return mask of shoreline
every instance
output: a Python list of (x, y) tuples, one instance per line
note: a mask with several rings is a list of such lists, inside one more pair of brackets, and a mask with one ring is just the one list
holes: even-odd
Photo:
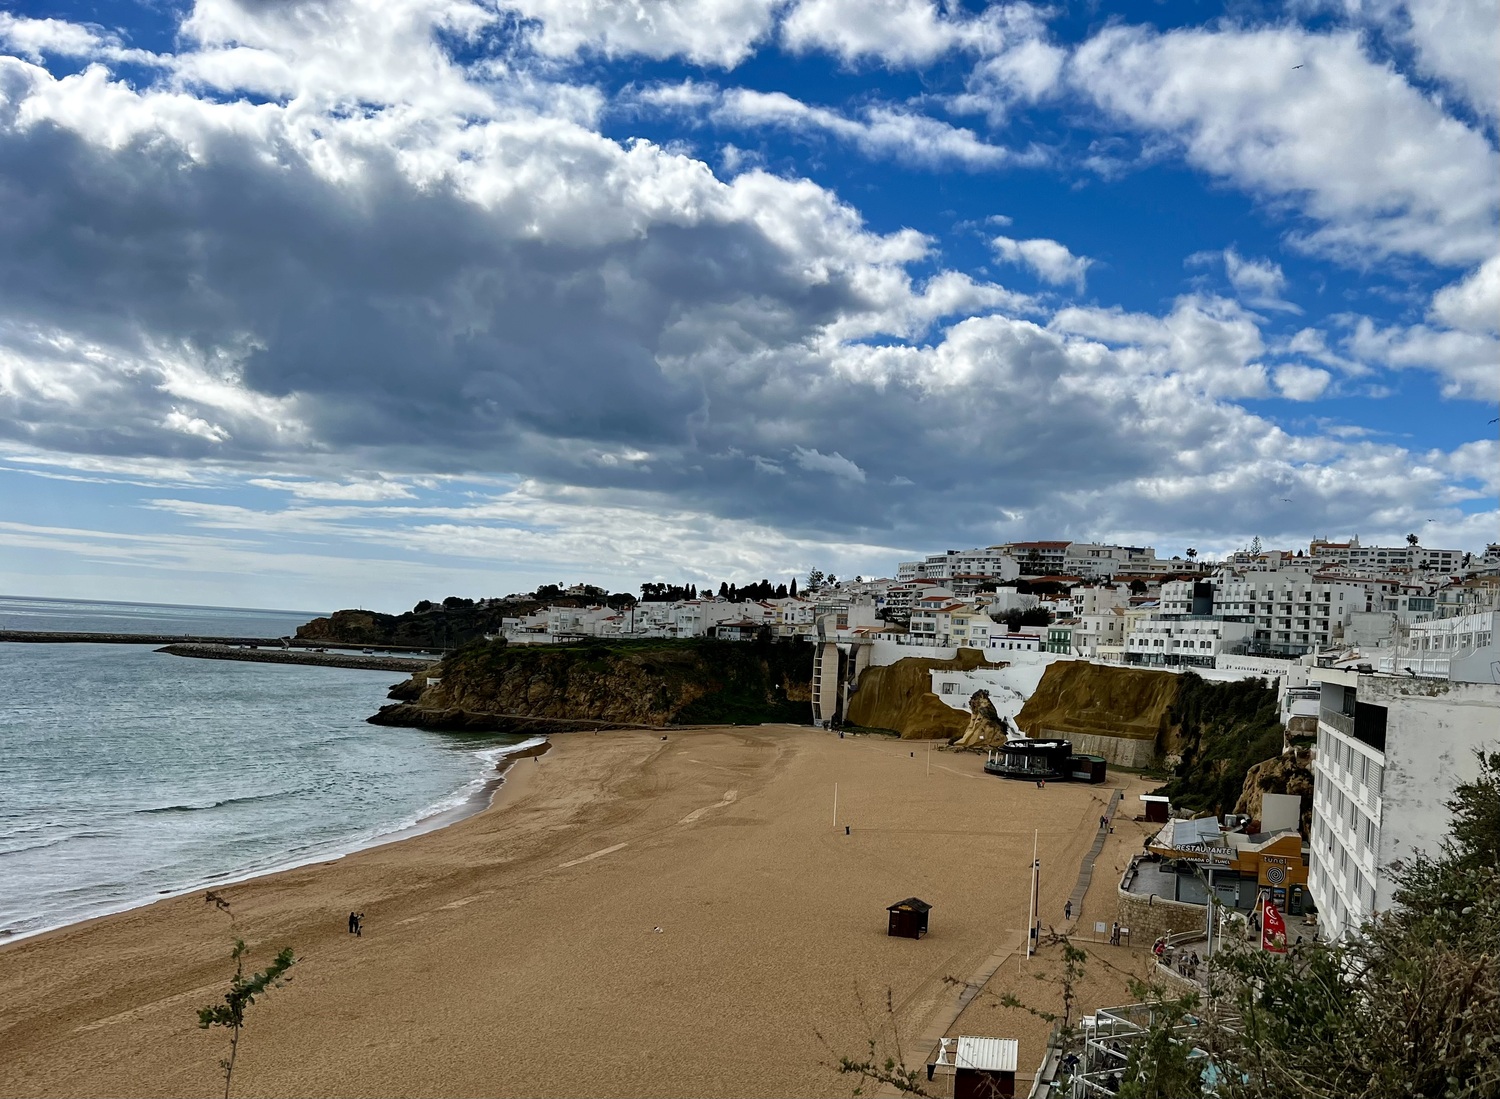
[[(0, 1094), (197, 1096), (213, 1087), (222, 1042), (196, 1028), (193, 1008), (222, 996), (230, 934), (249, 941), (253, 966), (287, 944), (297, 949), (296, 982), (258, 1008), (235, 1075), (240, 1093), (268, 1095), (846, 1095), (854, 1082), (836, 1072), (840, 1054), (862, 1055), (886, 1000), (908, 1044), (951, 1013), (957, 979), (1023, 943), (1030, 859), (1040, 831), (1044, 912), (1060, 911), (1097, 831), (1101, 788), (1062, 783), (1039, 789), (984, 776), (976, 758), (948, 755), (929, 769), (905, 741), (835, 737), (803, 726), (716, 727), (558, 737), (545, 759), (511, 772), (490, 807), (452, 826), (341, 859), (255, 879), (228, 891), (238, 923), (232, 929), (196, 897), (181, 897), (0, 949)], [(921, 942), (886, 936), (886, 905), (913, 894), (934, 905), (930, 932)], [(984, 1022), (963, 1032), (1022, 1036), (1025, 1069), (1041, 1059), (1026, 1033)], [(348, 911), (368, 914), (363, 938), (347, 935)], [(839, 783), (838, 822), (829, 818), (834, 782)]]
[[(513, 746), (506, 746), (494, 760), (494, 772), (479, 777), (482, 784), (456, 805), (435, 810), (413, 822), (348, 846), (342, 841), (335, 841), (333, 849), (310, 857), (243, 872), (232, 870), (201, 880), (190, 886), (162, 891), (89, 916), (18, 933), (0, 929), (0, 954), (14, 946), (89, 925), (211, 889), (244, 884), (306, 868), (333, 864), (353, 855), (402, 842), (446, 828), (484, 812), (494, 805), (505, 787), (508, 774), (520, 760), (546, 754), (552, 745), (544, 737), (532, 737)], [(457, 796), (476, 780), (472, 781), (449, 796)]]

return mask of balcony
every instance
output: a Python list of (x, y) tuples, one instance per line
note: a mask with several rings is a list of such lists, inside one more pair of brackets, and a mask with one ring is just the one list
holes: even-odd
[(1340, 711), (1327, 708), (1320, 708), (1319, 719), (1347, 737), (1354, 738), (1355, 717), (1351, 714), (1346, 714)]

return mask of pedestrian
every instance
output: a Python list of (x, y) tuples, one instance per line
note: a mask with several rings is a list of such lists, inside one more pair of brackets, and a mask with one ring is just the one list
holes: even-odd
[(354, 932), (357, 937), (362, 937), (362, 929), (365, 916), (364, 912), (359, 912), (354, 919)]
[(1120, 946), (1120, 923), (1114, 922), (1111, 929), (1110, 944)]
[(1064, 914), (1065, 920), (1071, 920), (1072, 914), (1072, 907), (1071, 900), (1069, 900), (1065, 903), (1064, 910)]
[(1044, 783), (1042, 779), (1037, 779), (1036, 784), (1037, 789), (1043, 788)]
[(355, 912), (351, 911), (348, 920), (348, 932), (352, 934), (356, 932), (357, 922), (358, 917)]

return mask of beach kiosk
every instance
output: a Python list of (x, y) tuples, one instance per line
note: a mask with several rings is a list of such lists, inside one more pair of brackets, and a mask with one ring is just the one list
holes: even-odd
[(928, 931), (928, 915), (932, 906), (916, 897), (910, 897), (888, 906), (888, 936), (919, 939)]
[(1018, 1041), (1014, 1039), (960, 1036), (941, 1038), (935, 1060), (928, 1065), (928, 1077), (931, 1081), (936, 1073), (953, 1077), (952, 1099), (1011, 1099), (1015, 1094), (1015, 1079), (1018, 1057)]

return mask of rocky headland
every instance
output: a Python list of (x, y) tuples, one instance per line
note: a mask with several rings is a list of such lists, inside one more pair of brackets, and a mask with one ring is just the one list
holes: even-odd
[(682, 639), (508, 648), (503, 642), (478, 643), (449, 654), (437, 667), (419, 672), (391, 689), (394, 702), (369, 719), (372, 723), (436, 729), (532, 732), (584, 727), (654, 727), (694, 724), (808, 723), (812, 653), (802, 642), (733, 642), (704, 639)]

